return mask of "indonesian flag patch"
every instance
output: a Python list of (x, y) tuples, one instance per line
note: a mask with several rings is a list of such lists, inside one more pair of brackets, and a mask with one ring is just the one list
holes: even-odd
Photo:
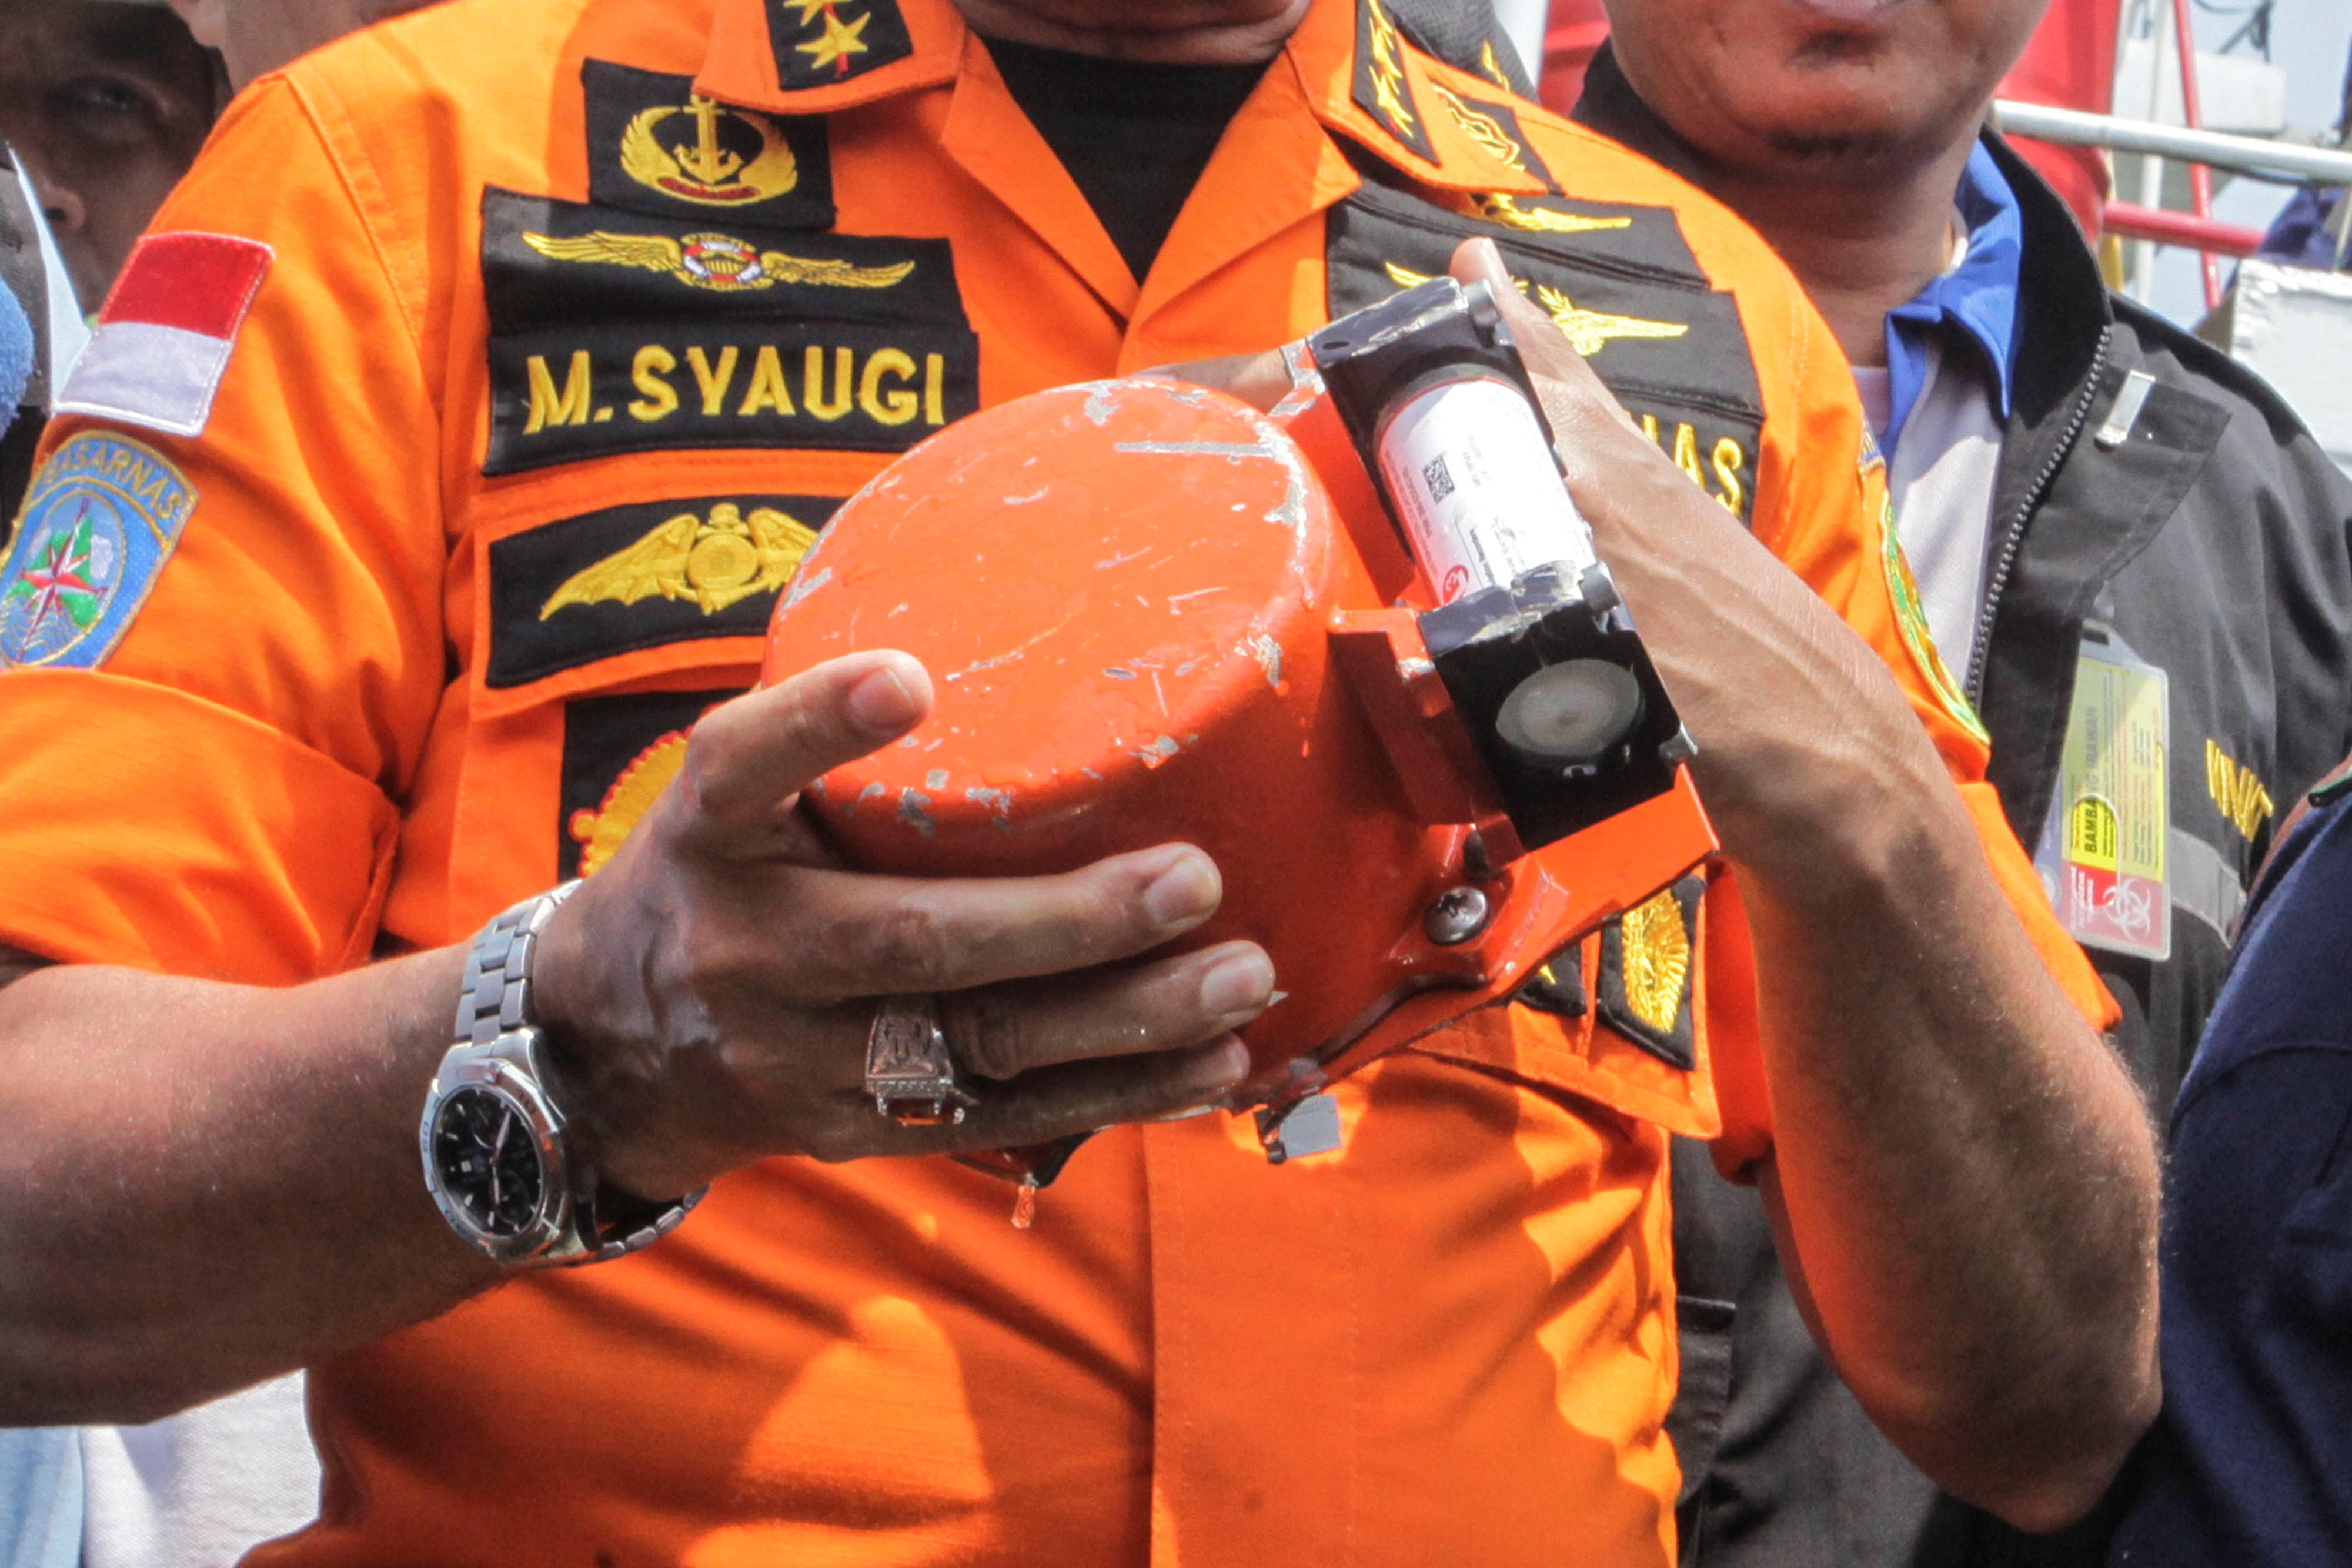
[(182, 232), (151, 235), (139, 241), (100, 314), (97, 328), (68, 378), (55, 410), (142, 426), (183, 437), (202, 433), (245, 318), (274, 256), (269, 246), (230, 235)]

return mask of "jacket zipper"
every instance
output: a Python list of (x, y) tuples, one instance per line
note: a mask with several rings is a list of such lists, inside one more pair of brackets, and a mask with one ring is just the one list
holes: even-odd
[(1981, 707), (1992, 632), (2000, 601), (2019, 558), (2032, 512), (2039, 507), (2057, 472), (2077, 441), (2096, 395), (2114, 331), (2113, 322), (2103, 325), (2084, 382), (2061, 441), (2042, 467), (2005, 532), (1981, 604), (1965, 690), (1971, 706)]

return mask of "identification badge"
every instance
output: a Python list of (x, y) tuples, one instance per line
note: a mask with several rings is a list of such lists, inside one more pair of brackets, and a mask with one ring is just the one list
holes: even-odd
[(2087, 632), (2079, 659), (2057, 789), (2034, 859), (2044, 888), (2067, 931), (2084, 946), (2158, 960), (2169, 957), (2170, 937), (2166, 855), (2168, 841), (2168, 685), (2165, 672), (2140, 660), (2121, 640)]

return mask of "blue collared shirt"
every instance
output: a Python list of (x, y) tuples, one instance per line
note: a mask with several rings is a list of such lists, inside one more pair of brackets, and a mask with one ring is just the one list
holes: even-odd
[(1967, 229), (1967, 249), (1958, 267), (1934, 279), (1914, 298), (1886, 314), (1885, 333), (1888, 360), (1888, 420), (1878, 444), (1891, 457), (1927, 377), (1929, 341), (1939, 335), (1948, 353), (1958, 346), (1980, 357), (1998, 417), (2006, 423), (2011, 410), (2011, 367), (2021, 266), (2022, 212), (1985, 144), (1979, 142), (1972, 150), (1956, 194), (1956, 204)]

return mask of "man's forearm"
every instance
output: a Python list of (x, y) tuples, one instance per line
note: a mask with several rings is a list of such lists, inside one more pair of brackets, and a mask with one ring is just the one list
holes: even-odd
[(1804, 859), (1810, 874), (1742, 881), (1756, 955), (1778, 1153), (1762, 1183), (1818, 1335), (1874, 1418), (1939, 1483), (2029, 1528), (2064, 1524), (2095, 1500), (2157, 1404), (2155, 1317), (2156, 1155), (2143, 1109), (2120, 1064), (2064, 998), (1990, 876), (1964, 809), (1934, 774), (1880, 782), (1895, 800), (1846, 797), (1839, 823)]
[(85, 965), (37, 968), (0, 990), (0, 1420), (3, 1424), (143, 1420), (349, 1348), (436, 1313), (496, 1281), (499, 1271), (449, 1232), (421, 1181), (415, 1134), (425, 1088), (448, 1041), (462, 955), (448, 948), (288, 990), (257, 989)]

